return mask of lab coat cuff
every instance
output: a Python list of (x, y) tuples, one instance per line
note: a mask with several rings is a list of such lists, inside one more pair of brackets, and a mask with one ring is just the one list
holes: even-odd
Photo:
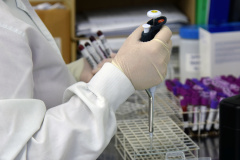
[(113, 106), (113, 110), (116, 111), (116, 110), (122, 103), (126, 101), (128, 97), (132, 95), (135, 91), (134, 87), (131, 82), (122, 71), (120, 71), (117, 67), (110, 63), (105, 63), (101, 69), (91, 80), (88, 84), (89, 89), (105, 97), (107, 101), (108, 101), (110, 106)]

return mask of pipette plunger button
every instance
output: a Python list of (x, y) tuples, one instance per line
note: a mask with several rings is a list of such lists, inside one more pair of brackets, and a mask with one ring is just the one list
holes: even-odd
[(153, 19), (157, 18), (161, 16), (161, 12), (157, 10), (151, 10), (147, 12), (147, 16), (150, 18), (154, 18)]

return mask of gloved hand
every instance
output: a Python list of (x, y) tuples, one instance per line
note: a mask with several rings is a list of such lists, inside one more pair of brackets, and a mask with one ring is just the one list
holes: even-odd
[(90, 65), (85, 58), (82, 58), (69, 64), (67, 66), (69, 70), (72, 74), (75, 77), (76, 81), (80, 81), (89, 82), (93, 76), (92, 69)]
[(106, 62), (111, 62), (112, 60), (112, 58), (114, 58), (116, 54), (114, 53), (112, 53), (110, 58), (105, 59), (99, 63), (96, 69), (92, 70), (92, 68), (88, 62), (85, 58), (82, 58), (76, 61), (72, 62), (68, 64), (67, 65), (67, 66), (69, 70), (75, 78), (78, 81), (89, 82), (94, 75), (99, 71)]
[(150, 88), (161, 83), (164, 79), (166, 75), (167, 71), (167, 66), (170, 59), (170, 55), (172, 44), (171, 39), (172, 33), (168, 27), (164, 26), (156, 35), (152, 41), (146, 42), (141, 42), (140, 40), (142, 31), (144, 27), (140, 26), (128, 37), (114, 58), (112, 62), (115, 66), (119, 68), (130, 80), (136, 90), (140, 90)]
[(110, 58), (105, 59), (100, 62), (97, 67), (97, 68), (92, 71), (93, 74), (95, 75), (102, 67), (106, 62), (112, 62), (112, 60), (116, 55), (116, 53), (111, 53)]

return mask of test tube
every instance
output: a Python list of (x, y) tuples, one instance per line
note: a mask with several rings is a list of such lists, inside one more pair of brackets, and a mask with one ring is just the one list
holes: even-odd
[(101, 58), (102, 60), (106, 58), (107, 58), (106, 53), (104, 52), (102, 48), (97, 41), (94, 36), (90, 36), (90, 38), (89, 38), (93, 46)]
[(192, 131), (195, 132), (198, 130), (199, 116), (198, 117), (199, 113), (199, 109), (200, 101), (200, 97), (196, 96), (198, 97), (194, 97), (192, 98), (193, 112), (193, 122)]
[(102, 44), (105, 49), (105, 50), (107, 53), (108, 58), (110, 58), (111, 53), (113, 53), (107, 40), (102, 32), (102, 31), (99, 30), (97, 33), (98, 36)]
[(85, 59), (86, 57), (86, 59), (93, 69), (95, 69), (97, 66), (96, 62), (94, 60), (88, 52), (84, 47), (84, 46), (80, 44), (78, 48), (82, 54)]
[(85, 46), (88, 51), (92, 56), (98, 65), (101, 61), (101, 58), (93, 47), (87, 42), (86, 41)]
[(213, 121), (215, 117), (218, 106), (218, 101), (215, 99), (211, 101), (210, 109), (209, 114), (207, 119), (206, 130), (209, 131), (210, 131), (211, 127), (212, 127)]
[[(220, 119), (219, 115), (220, 117), (219, 109), (219, 107), (217, 113), (217, 114), (214, 125), (214, 129), (219, 130), (219, 117)], [(226, 97), (220, 97), (219, 100), (219, 104), (224, 98)]]
[(200, 115), (200, 130), (202, 130), (202, 131), (206, 128), (204, 127), (205, 125), (206, 118), (207, 116), (207, 112), (209, 105), (209, 98), (202, 97), (201, 100)]
[(187, 99), (183, 98), (180, 102), (180, 103), (182, 110), (183, 114), (184, 126), (183, 125), (185, 133), (187, 132), (187, 129), (189, 125), (188, 121), (187, 108)]

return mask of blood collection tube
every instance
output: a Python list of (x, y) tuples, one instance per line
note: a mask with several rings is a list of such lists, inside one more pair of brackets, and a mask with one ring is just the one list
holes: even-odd
[(199, 97), (199, 95), (198, 91), (194, 90), (195, 89), (190, 89), (189, 93), (190, 91), (190, 98), (188, 108), (189, 115), (188, 116), (190, 121), (192, 122), (193, 118), (192, 120), (193, 116), (193, 103), (192, 105), (193, 100), (192, 99), (196, 97)]
[[(219, 130), (219, 118), (220, 112), (219, 114), (219, 109), (218, 107), (217, 113), (216, 120), (215, 118), (214, 128), (215, 130)], [(219, 104), (224, 98), (226, 97), (220, 97), (219, 100)]]
[(193, 112), (193, 122), (192, 131), (195, 132), (198, 130), (199, 116), (200, 99), (201, 98), (197, 96), (192, 98)]
[(110, 56), (112, 52), (112, 51), (109, 44), (107, 40), (102, 32), (102, 31), (99, 30), (97, 33), (98, 36), (107, 54), (108, 58), (110, 58)]
[(93, 46), (101, 58), (102, 60), (107, 58), (107, 57), (106, 53), (105, 53), (100, 45), (97, 41), (94, 36), (90, 36), (90, 38), (89, 38)]
[(207, 120), (206, 129), (208, 131), (210, 131), (212, 127), (213, 123), (214, 119), (215, 121), (215, 117), (218, 107), (218, 102), (215, 98), (214, 100), (211, 100), (210, 108)]
[(97, 64), (99, 64), (101, 62), (101, 58), (93, 47), (87, 42), (86, 41), (85, 46), (86, 48), (91, 55), (93, 57)]
[(96, 62), (94, 60), (88, 52), (84, 47), (84, 46), (80, 44), (78, 47), (78, 48), (82, 54), (85, 59), (86, 57), (86, 59), (93, 69), (95, 69), (97, 66)]
[(183, 115), (184, 127), (183, 125), (185, 133), (189, 132), (188, 131), (187, 129), (189, 126), (188, 120), (187, 109), (187, 101), (185, 98), (181, 100), (180, 103), (182, 110)]
[(200, 129), (201, 131), (205, 130), (205, 123), (208, 111), (209, 105), (209, 98), (203, 97), (201, 99), (200, 114)]
[(190, 99), (187, 107), (188, 115), (188, 119), (189, 123), (192, 123), (192, 119), (193, 115), (192, 117), (193, 111), (193, 107), (192, 102)]
[(187, 94), (187, 90), (184, 86), (184, 85), (180, 87), (179, 88), (179, 99), (180, 101), (185, 97), (183, 96)]

